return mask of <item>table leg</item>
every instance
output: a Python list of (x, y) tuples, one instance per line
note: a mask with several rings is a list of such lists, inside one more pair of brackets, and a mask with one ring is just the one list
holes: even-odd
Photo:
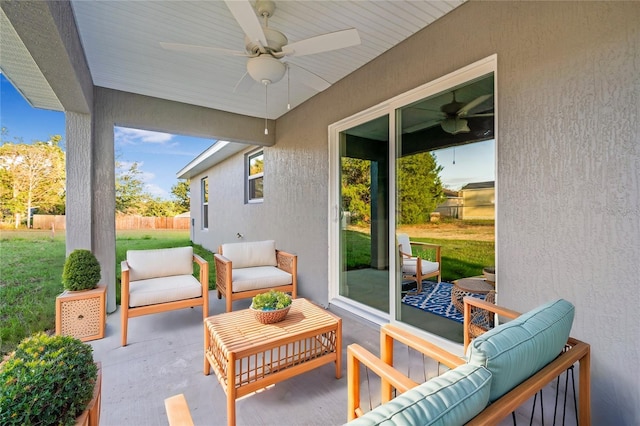
[(205, 320), (204, 327), (204, 349), (203, 353), (204, 361), (203, 369), (204, 375), (209, 375), (210, 373), (210, 364), (207, 357), (206, 353), (208, 348), (210, 344), (210, 339), (211, 339)]
[(227, 388), (226, 392), (227, 396), (227, 426), (236, 426), (236, 402), (235, 369), (236, 365), (235, 358), (233, 354), (228, 354), (227, 359)]

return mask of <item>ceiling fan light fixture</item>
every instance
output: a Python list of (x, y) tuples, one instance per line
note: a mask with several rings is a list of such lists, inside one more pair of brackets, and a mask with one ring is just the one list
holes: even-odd
[(453, 135), (460, 133), (466, 133), (470, 132), (470, 128), (468, 127), (468, 123), (466, 119), (461, 118), (457, 117), (449, 117), (441, 122), (441, 126), (444, 131)]
[(270, 84), (276, 83), (282, 79), (286, 71), (286, 65), (279, 60), (269, 55), (262, 55), (254, 58), (249, 58), (247, 64), (247, 70), (249, 74), (255, 81), (264, 83), (266, 80)]

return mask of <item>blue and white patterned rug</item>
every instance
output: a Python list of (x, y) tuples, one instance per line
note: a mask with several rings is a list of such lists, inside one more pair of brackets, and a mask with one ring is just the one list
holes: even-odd
[[(406, 295), (402, 298), (402, 302), (408, 305), (442, 317), (462, 323), (464, 318), (462, 313), (459, 312), (451, 302), (451, 291), (453, 284), (446, 282), (437, 283), (429, 281), (423, 281), (423, 285), (422, 292), (416, 295)], [(480, 294), (471, 294), (469, 295), (483, 299), (485, 296)]]

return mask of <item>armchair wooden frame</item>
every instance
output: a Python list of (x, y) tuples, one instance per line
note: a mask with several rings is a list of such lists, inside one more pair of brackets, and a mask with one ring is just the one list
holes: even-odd
[[(394, 325), (386, 324), (381, 327), (380, 345), (381, 351), (380, 359), (356, 343), (347, 347), (348, 391), (348, 419), (352, 420), (364, 414), (360, 404), (360, 363), (381, 378), (381, 403), (391, 401), (393, 388), (400, 394), (418, 385), (418, 384), (393, 367), (393, 346), (395, 341), (402, 343), (450, 368), (454, 368), (466, 362), (464, 359), (414, 335)], [(571, 366), (579, 361), (579, 399), (578, 420), (580, 425), (587, 426), (591, 425), (590, 398), (590, 345), (586, 343), (570, 337), (564, 352), (532, 376), (489, 405), (467, 424), (472, 425), (496, 424), (511, 413)], [(468, 330), (472, 305), (479, 308), (485, 309), (508, 318), (516, 318), (520, 313), (471, 297), (464, 297), (465, 325), (465, 350), (470, 341)]]
[[(415, 256), (411, 253), (406, 253), (402, 251), (402, 248), (399, 244), (399, 250), (401, 258), (401, 262), (406, 259), (416, 258), (416, 275), (411, 277), (416, 279), (417, 284), (417, 288), (415, 292), (409, 292), (409, 294), (419, 294), (422, 290), (422, 280), (436, 276), (438, 277), (438, 283), (441, 283), (441, 272), (442, 268), (441, 257), (441, 246), (436, 244), (414, 241), (409, 240), (411, 247), (417, 247), (425, 249), (434, 250), (435, 252), (435, 260), (438, 264), (438, 270), (424, 275), (422, 273), (422, 258), (419, 256)], [(403, 276), (407, 276), (404, 273)]]
[(209, 307), (208, 297), (209, 295), (209, 267), (208, 262), (198, 255), (193, 254), (193, 262), (199, 265), (199, 280), (202, 286), (202, 296), (200, 297), (180, 300), (145, 306), (135, 307), (129, 307), (129, 267), (126, 260), (121, 262), (121, 330), (122, 336), (121, 345), (126, 346), (127, 342), (128, 320), (130, 318), (189, 307), (202, 306), (203, 320), (208, 317)]
[(216, 269), (216, 287), (218, 300), (225, 296), (226, 308), (226, 312), (231, 312), (233, 301), (247, 298), (251, 298), (258, 294), (271, 290), (280, 291), (290, 293), (294, 300), (297, 296), (297, 256), (280, 250), (276, 250), (276, 256), (277, 268), (287, 272), (292, 275), (292, 281), (290, 284), (265, 288), (235, 292), (233, 291), (232, 270), (232, 261), (222, 255), (222, 246), (219, 246), (218, 253), (214, 254), (214, 258)]

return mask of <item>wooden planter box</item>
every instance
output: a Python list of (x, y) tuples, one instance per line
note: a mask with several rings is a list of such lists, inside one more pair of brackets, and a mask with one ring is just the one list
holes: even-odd
[(85, 341), (99, 339), (104, 337), (106, 314), (106, 286), (99, 286), (93, 290), (79, 291), (66, 291), (56, 297), (56, 334), (72, 336), (84, 342)]
[(96, 361), (98, 368), (98, 374), (94, 388), (93, 397), (83, 412), (76, 420), (75, 426), (99, 426), (101, 403), (101, 380), (102, 378), (101, 363)]

